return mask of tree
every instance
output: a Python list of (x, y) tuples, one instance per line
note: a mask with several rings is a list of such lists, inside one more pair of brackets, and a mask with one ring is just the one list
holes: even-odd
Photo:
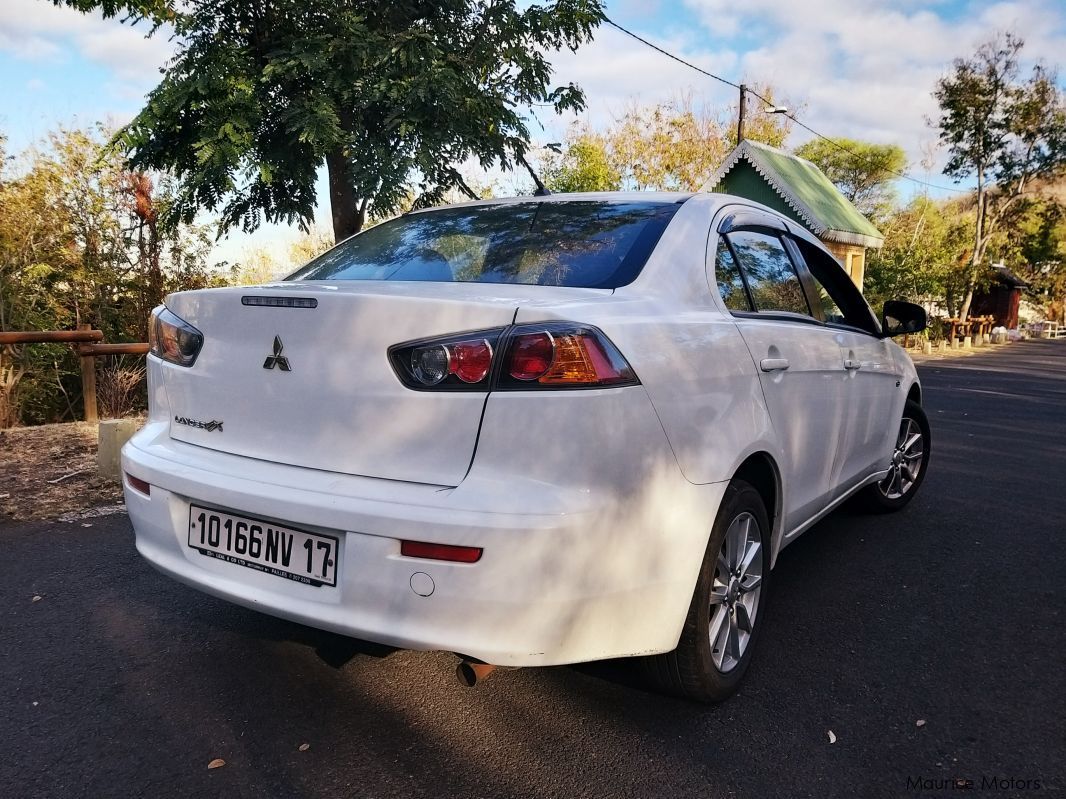
[(906, 166), (906, 155), (901, 147), (891, 144), (878, 144), (843, 138), (835, 138), (831, 141), (816, 138), (797, 148), (795, 154), (817, 165), (851, 202), (868, 218), (881, 218), (888, 214), (895, 203), (896, 197), (892, 184), (896, 177), (895, 173), (901, 172)]
[(730, 150), (725, 128), (717, 117), (707, 109), (693, 103), (688, 96), (650, 106), (643, 106), (632, 103), (607, 133), (614, 167), (621, 174), (624, 187), (635, 190), (698, 191)]
[(950, 310), (958, 290), (960, 254), (965, 252), (969, 218), (950, 204), (936, 202), (921, 195), (908, 205), (889, 214), (880, 222), (886, 239), (882, 248), (869, 254), (865, 272), (864, 292), (871, 304), (878, 308), (885, 300), (904, 298), (919, 301), (935, 298), (945, 298)]
[(612, 162), (606, 137), (588, 128), (571, 129), (564, 150), (558, 153), (550, 149), (541, 159), (540, 172), (545, 186), (553, 192), (614, 191), (621, 188), (621, 175)]
[(314, 216), (316, 172), (323, 163), (327, 167), (334, 234), (338, 240), (360, 230), (371, 211), (387, 215), (414, 193), (422, 205), (434, 202), (448, 190), (465, 185), (456, 165), (467, 160), (507, 168), (524, 163), (530, 139), (523, 107), (547, 103), (558, 112), (580, 110), (585, 98), (574, 84), (550, 89), (549, 51), (565, 47), (576, 51), (603, 19), (601, 0), (561, 0), (535, 5), (502, 0), (214, 0), (52, 0), (84, 10), (99, 9), (106, 15), (126, 13), (173, 25), (179, 49), (144, 108), (119, 137), (135, 170), (171, 170), (181, 181), (171, 213), (189, 223), (200, 208), (219, 209), (223, 227), (255, 228), (263, 218), (308, 226)]
[[(220, 274), (207, 263), (214, 232), (203, 226), (160, 227), (156, 221), (173, 200), (172, 182), (162, 175), (128, 172), (120, 156), (104, 146), (112, 132), (99, 127), (88, 130), (61, 130), (50, 135), (42, 148), (31, 148), (0, 171), (0, 330), (37, 330), (69, 328), (82, 321), (104, 330), (107, 341), (146, 341), (148, 312), (171, 290), (218, 284)], [(76, 413), (79, 365), (69, 346), (35, 345), (0, 348), (0, 428), (17, 422), (50, 422)]]
[(1066, 209), (1059, 203), (1045, 198), (1033, 202), (1012, 227), (1012, 235), (1003, 237), (989, 248), (991, 252), (998, 243), (997, 256), (1028, 283), (1026, 292), (1030, 299), (1042, 306), (1045, 318), (1064, 322), (1066, 311)]
[[(624, 189), (636, 190), (699, 191), (735, 145), (735, 110), (722, 112), (695, 100), (688, 94), (650, 106), (630, 102), (624, 112), (601, 134), (586, 126), (571, 128), (559, 154), (550, 152), (540, 160), (546, 184), (553, 191), (598, 191)], [(761, 107), (750, 112), (746, 124), (746, 137), (779, 147), (789, 132), (791, 121), (781, 116), (768, 114)], [(772, 98), (772, 93), (764, 89), (760, 93)]]
[(1007, 33), (981, 45), (971, 58), (954, 60), (951, 73), (939, 80), (934, 94), (940, 106), (939, 137), (950, 153), (944, 172), (958, 181), (972, 177), (976, 179), (974, 224), (971, 253), (960, 317), (967, 318), (976, 286), (982, 277), (986, 250), (995, 233), (1021, 214), (1034, 195), (1034, 181), (1058, 174), (1066, 163), (1066, 107), (1054, 73), (1041, 65), (1034, 66), (1028, 78), (1021, 80), (1018, 59), (1024, 44), (1015, 34)]

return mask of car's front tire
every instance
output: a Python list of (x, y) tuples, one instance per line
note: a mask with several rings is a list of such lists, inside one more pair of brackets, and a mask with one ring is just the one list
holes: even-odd
[(890, 460), (888, 473), (884, 479), (865, 488), (857, 495), (858, 504), (866, 511), (876, 513), (888, 513), (900, 510), (912, 500), (925, 478), (931, 450), (930, 429), (927, 417), (921, 405), (908, 399), (904, 410)]
[(692, 601), (677, 648), (672, 652), (642, 659), (643, 671), (655, 687), (664, 692), (702, 702), (721, 702), (736, 691), (749, 665), (764, 615), (770, 569), (770, 525), (760, 493), (746, 481), (734, 480), (728, 486), (712, 530)]

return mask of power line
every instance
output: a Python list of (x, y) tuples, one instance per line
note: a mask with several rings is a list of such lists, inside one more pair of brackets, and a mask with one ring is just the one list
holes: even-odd
[[(870, 164), (877, 166), (874, 160), (855, 151), (841, 144), (837, 141), (815, 130), (801, 121), (792, 114), (787, 112), (782, 112), (782, 115), (790, 119), (797, 125), (836, 148)], [(881, 170), (888, 173), (920, 185), (939, 190), (961, 193), (969, 193), (969, 190), (943, 186), (918, 179), (899, 171), (881, 166)], [(746, 87), (747, 91), (771, 107), (773, 103), (750, 88)]]
[(616, 23), (610, 19), (604, 16), (604, 20), (613, 27), (632, 38), (668, 57), (704, 75), (736, 89), (740, 89), (740, 85), (705, 70), (661, 48), (629, 30)]
[[(740, 90), (741, 85), (714, 74), (654, 44), (610, 19), (605, 17), (605, 21), (617, 30), (679, 63), (719, 82)], [(803, 123), (793, 114), (786, 112), (780, 112), (797, 125), (836, 148), (868, 164), (877, 165), (872, 159), (849, 148)], [(969, 193), (969, 190), (943, 186), (918, 179), (899, 171), (881, 167), (883, 171), (913, 183), (942, 191), (961, 193)], [(774, 106), (773, 102), (746, 86), (742, 90), (752, 94), (769, 106)]]

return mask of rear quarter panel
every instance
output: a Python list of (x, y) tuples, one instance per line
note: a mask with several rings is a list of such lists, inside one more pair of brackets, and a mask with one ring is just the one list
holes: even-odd
[(521, 307), (517, 322), (565, 319), (593, 324), (602, 329), (629, 361), (646, 390), (684, 476), (694, 484), (728, 481), (749, 453), (766, 450), (777, 460), (779, 454), (754, 362), (731, 316), (724, 312), (707, 274), (708, 233), (722, 203), (720, 196), (700, 195), (687, 200), (675, 215), (637, 279), (608, 298), (546, 307)]

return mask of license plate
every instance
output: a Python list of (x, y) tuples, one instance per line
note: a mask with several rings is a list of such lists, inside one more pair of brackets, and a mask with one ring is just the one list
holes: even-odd
[(313, 586), (336, 586), (337, 573), (338, 540), (334, 537), (283, 526), (257, 519), (192, 505), (190, 509), (188, 541), (189, 546), (207, 556)]

